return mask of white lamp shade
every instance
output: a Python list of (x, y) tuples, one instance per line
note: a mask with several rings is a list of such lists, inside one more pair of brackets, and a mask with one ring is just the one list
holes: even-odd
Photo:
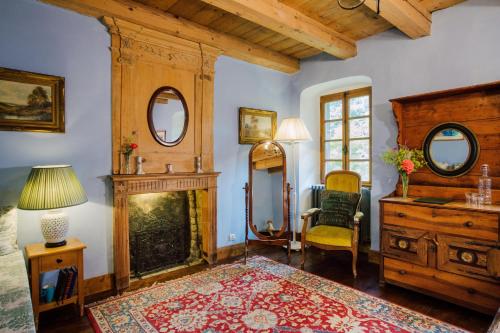
[(303, 122), (300, 118), (287, 118), (282, 121), (275, 137), (275, 141), (288, 142), (298, 142), (311, 141), (312, 139), (310, 134), (308, 130)]

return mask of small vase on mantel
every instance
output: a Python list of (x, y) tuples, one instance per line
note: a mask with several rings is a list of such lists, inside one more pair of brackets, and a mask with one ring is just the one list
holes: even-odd
[(130, 166), (130, 160), (131, 156), (134, 151), (134, 150), (138, 148), (138, 144), (131, 142), (131, 138), (126, 138), (124, 139), (124, 143), (122, 146), (121, 152), (124, 156), (124, 164), (125, 162), (124, 168), (125, 174), (129, 174), (131, 173)]
[(124, 159), (125, 163), (124, 168), (125, 170), (125, 174), (129, 174), (131, 173), (130, 170), (130, 159), (131, 155), (129, 154), (124, 154)]

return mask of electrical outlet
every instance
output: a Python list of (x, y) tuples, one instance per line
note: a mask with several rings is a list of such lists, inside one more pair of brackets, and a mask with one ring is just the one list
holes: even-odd
[(236, 239), (236, 235), (234, 233), (230, 233), (228, 237), (228, 240), (231, 241), (235, 241)]

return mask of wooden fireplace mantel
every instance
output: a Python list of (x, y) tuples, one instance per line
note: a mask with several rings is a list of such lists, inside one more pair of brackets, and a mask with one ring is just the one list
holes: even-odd
[(217, 197), (217, 178), (220, 172), (206, 172), (204, 173), (148, 174), (144, 175), (115, 175), (111, 176), (113, 184), (114, 202), (114, 264), (116, 288), (119, 292), (129, 287), (130, 281), (129, 223), (128, 202), (128, 195), (148, 193), (157, 193), (173, 191), (203, 190), (202, 214), (200, 224), (202, 231), (202, 256), (210, 264), (215, 263), (217, 250), (217, 221), (216, 217)]

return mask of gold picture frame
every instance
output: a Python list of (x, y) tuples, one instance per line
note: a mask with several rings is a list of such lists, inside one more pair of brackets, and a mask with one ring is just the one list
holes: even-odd
[(64, 77), (55, 76), (23, 71), (0, 67), (0, 130), (6, 131), (56, 132), (61, 133), (65, 133), (64, 106)]
[(244, 107), (239, 107), (239, 144), (253, 144), (263, 140), (272, 140), (276, 134), (277, 126), (277, 113), (273, 111), (263, 110)]

